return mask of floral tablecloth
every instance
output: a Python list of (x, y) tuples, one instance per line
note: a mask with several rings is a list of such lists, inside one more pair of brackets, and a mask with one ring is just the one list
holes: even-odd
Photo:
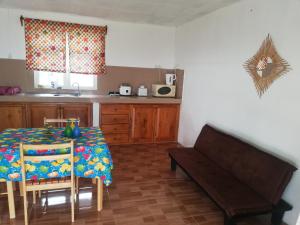
[[(52, 144), (65, 143), (71, 140), (62, 136), (64, 128), (51, 128), (50, 130), (45, 128), (22, 128), (18, 129), (7, 129), (0, 134), (0, 180), (17, 181), (22, 181), (21, 170), (19, 143), (22, 142), (25, 144)], [(110, 152), (106, 143), (105, 142), (102, 132), (99, 128), (91, 127), (89, 128), (80, 128), (82, 134), (79, 138), (75, 139), (74, 154), (74, 172), (76, 176), (88, 178), (101, 178), (106, 186), (110, 185), (112, 181), (111, 171), (113, 168), (113, 164)], [(26, 171), (26, 179), (37, 180), (60, 177), (66, 176), (70, 174), (70, 162), (67, 160), (55, 160), (50, 162), (42, 161), (31, 163), (25, 161)], [(70, 149), (61, 149), (57, 150), (45, 149), (35, 151), (31, 150), (26, 151), (26, 155), (42, 155), (62, 153), (61, 154), (67, 153)]]

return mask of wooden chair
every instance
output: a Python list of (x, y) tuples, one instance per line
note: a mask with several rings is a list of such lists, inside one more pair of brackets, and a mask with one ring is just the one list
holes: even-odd
[[(62, 126), (63, 123), (67, 123), (68, 119), (62, 119), (64, 118), (59, 119), (55, 118), (56, 119), (52, 119), (44, 117), (44, 125), (51, 123), (55, 123), (59, 126)], [(78, 117), (78, 127), (80, 123), (80, 120)]]
[[(22, 143), (20, 145), (20, 150), (22, 170), (23, 197), (24, 203), (24, 215), (25, 225), (28, 225), (28, 218), (27, 209), (28, 205), (27, 200), (27, 192), (35, 191), (50, 190), (71, 188), (71, 219), (74, 223), (74, 197), (75, 192), (74, 179), (74, 171), (73, 148), (74, 144), (72, 140), (70, 143), (61, 144), (45, 145), (26, 145)], [(25, 162), (49, 161), (58, 160), (63, 160), (67, 158), (70, 162), (71, 168), (71, 175), (70, 179), (59, 179), (59, 182), (53, 182), (53, 178), (51, 179), (46, 179), (41, 182), (40, 181), (34, 182), (31, 180), (26, 180), (26, 175)], [(62, 149), (65, 148), (70, 148), (70, 153), (66, 154), (48, 155), (38, 156), (29, 156), (25, 155), (25, 150), (55, 149)], [(34, 196), (35, 199), (35, 193)]]
[[(55, 123), (59, 125), (57, 126), (62, 126), (63, 123), (67, 123), (67, 120), (69, 119), (62, 119), (64, 118), (59, 119), (55, 118), (56, 119), (52, 119), (44, 117), (44, 125), (51, 123)], [(79, 177), (74, 178), (76, 179), (75, 188), (77, 195), (79, 191)], [(78, 127), (80, 123), (80, 118), (76, 118), (78, 119)], [(39, 196), (40, 198), (41, 194), (39, 191)], [(35, 196), (35, 193), (33, 193), (33, 196)]]

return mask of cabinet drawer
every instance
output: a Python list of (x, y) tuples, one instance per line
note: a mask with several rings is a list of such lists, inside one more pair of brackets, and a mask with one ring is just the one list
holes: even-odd
[(105, 134), (110, 133), (128, 133), (129, 131), (129, 125), (127, 124), (110, 124), (106, 125), (102, 125), (101, 128), (102, 130)]
[(105, 134), (104, 136), (107, 143), (112, 144), (121, 144), (128, 143), (129, 141), (129, 135), (127, 134)]
[(111, 104), (107, 105), (103, 104), (105, 105), (101, 105), (101, 110), (102, 114), (129, 114), (130, 110), (130, 106), (125, 104), (126, 105), (118, 104)]
[(103, 124), (124, 124), (129, 123), (129, 115), (102, 115), (101, 122)]

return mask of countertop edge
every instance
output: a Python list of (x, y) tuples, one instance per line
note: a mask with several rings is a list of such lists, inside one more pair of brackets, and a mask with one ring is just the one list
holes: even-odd
[(67, 102), (80, 103), (93, 103), (108, 104), (112, 103), (129, 104), (181, 104), (181, 99), (171, 98), (148, 97), (136, 97), (114, 96), (105, 96), (103, 95), (72, 97), (44, 97), (30, 95), (26, 95), (22, 95), (6, 96), (0, 96), (0, 102), (20, 102), (24, 103), (28, 102), (59, 103)]

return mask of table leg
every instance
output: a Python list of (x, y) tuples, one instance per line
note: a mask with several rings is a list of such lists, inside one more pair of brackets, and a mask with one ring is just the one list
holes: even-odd
[(103, 206), (103, 182), (99, 177), (97, 180), (97, 210), (100, 211), (102, 210)]
[(11, 181), (7, 181), (6, 184), (7, 182), (7, 189), (8, 199), (9, 213), (10, 219), (14, 219), (16, 217), (15, 214), (15, 206), (14, 199), (13, 186)]
[(21, 182), (19, 182), (19, 186), (20, 196), (23, 196), (23, 183)]

